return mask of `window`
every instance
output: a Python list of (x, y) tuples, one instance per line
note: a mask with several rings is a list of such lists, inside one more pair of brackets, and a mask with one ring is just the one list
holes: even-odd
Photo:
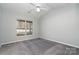
[(17, 20), (17, 36), (21, 36), (28, 35), (32, 35), (32, 21), (19, 20)]
[(27, 33), (25, 34), (30, 35), (32, 34), (32, 21), (26, 21), (26, 31)]

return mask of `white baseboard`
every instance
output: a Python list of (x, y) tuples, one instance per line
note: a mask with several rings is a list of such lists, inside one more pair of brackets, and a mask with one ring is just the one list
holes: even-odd
[(50, 38), (45, 37), (41, 36), (40, 38), (42, 38), (48, 40), (55, 42), (56, 42), (66, 45), (71, 46), (77, 48), (79, 48), (79, 46), (74, 45), (62, 42), (50, 39)]
[[(74, 47), (79, 48), (79, 46), (73, 45), (66, 43), (54, 40), (51, 39), (46, 37), (40, 36), (39, 38), (42, 38), (48, 40), (55, 42), (57, 42), (63, 44)], [(34, 38), (27, 39), (19, 40), (9, 42), (3, 43), (0, 44), (0, 47), (5, 44), (8, 44), (18, 42), (22, 41), (35, 39), (38, 38), (38, 37)]]
[(35, 38), (31, 38), (27, 39), (20, 39), (19, 41), (19, 39), (15, 41), (5, 42), (6, 43), (1, 43), (1, 46), (7, 44), (18, 42), (28, 40), (37, 39)]

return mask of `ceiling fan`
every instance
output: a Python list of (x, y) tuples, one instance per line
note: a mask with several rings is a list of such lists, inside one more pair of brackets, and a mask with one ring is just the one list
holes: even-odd
[(42, 7), (42, 4), (36, 3), (30, 3), (31, 5), (35, 7), (35, 9), (31, 9), (29, 12), (33, 11), (31, 10), (36, 10), (36, 12), (41, 12), (39, 11), (43, 10), (47, 11), (49, 9)]

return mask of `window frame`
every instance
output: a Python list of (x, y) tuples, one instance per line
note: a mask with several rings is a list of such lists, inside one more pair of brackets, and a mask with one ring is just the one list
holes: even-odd
[[(19, 30), (20, 31), (19, 29), (24, 29), (25, 31), (23, 35), (21, 32), (19, 32), (17, 33), (17, 36), (25, 36), (25, 35), (32, 35), (33, 34), (33, 21), (30, 21), (30, 20), (17, 20), (17, 23), (19, 22), (21, 22), (21, 21), (24, 22), (25, 25), (24, 25), (24, 28), (20, 28), (20, 27), (18, 27), (18, 26), (21, 26), (19, 24), (17, 24), (17, 28), (16, 29), (17, 31)], [(29, 25), (27, 25), (28, 23)], [(27, 32), (27, 31), (29, 31)], [(28, 28), (29, 28), (29, 29)], [(28, 30), (27, 29), (28, 29)]]

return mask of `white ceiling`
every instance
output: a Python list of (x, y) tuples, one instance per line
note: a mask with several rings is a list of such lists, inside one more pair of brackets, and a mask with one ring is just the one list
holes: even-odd
[(68, 5), (69, 4), (63, 3), (39, 3), (41, 10), (38, 14), (38, 12), (36, 12), (36, 6), (34, 6), (38, 4), (36, 3), (2, 3), (1, 5), (0, 3), (0, 8), (3, 8), (1, 9), (6, 10), (12, 12), (25, 14), (29, 15), (33, 17), (40, 17), (44, 15), (49, 11), (55, 8), (56, 8)]

